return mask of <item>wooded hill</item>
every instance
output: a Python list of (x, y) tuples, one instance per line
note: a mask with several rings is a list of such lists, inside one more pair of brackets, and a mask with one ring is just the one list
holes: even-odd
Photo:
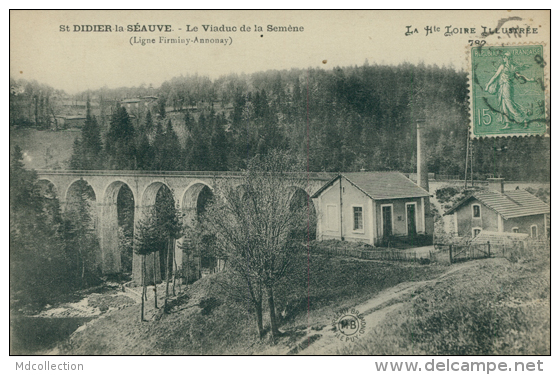
[[(464, 176), (468, 125), (468, 90), (466, 73), (451, 68), (403, 63), (396, 66), (366, 64), (362, 66), (338, 67), (331, 70), (315, 69), (296, 69), (245, 74), (232, 74), (215, 79), (197, 75), (176, 77), (157, 88), (143, 86), (131, 88), (91, 90), (78, 95), (77, 99), (118, 100), (149, 95), (157, 97), (157, 103), (151, 109), (151, 119), (135, 117), (133, 123), (136, 152), (129, 153), (134, 160), (124, 164), (142, 169), (160, 169), (168, 164), (179, 170), (237, 170), (245, 168), (247, 160), (258, 153), (263, 154), (273, 149), (289, 150), (308, 162), (310, 171), (398, 170), (404, 172), (414, 172), (416, 168), (416, 119), (425, 118), (429, 172)], [(474, 178), (484, 178), (490, 174), (512, 180), (550, 180), (550, 138), (533, 137), (524, 139), (510, 138), (474, 140)], [(103, 135), (119, 133), (116, 118), (109, 121), (99, 120)], [(165, 139), (174, 139), (179, 136), (178, 150), (158, 144)], [(177, 159), (168, 163), (155, 162), (158, 157)], [(145, 161), (145, 154), (153, 155), (154, 163)], [(105, 154), (105, 160), (115, 160), (115, 155)], [(106, 161), (105, 168), (120, 167)], [(106, 146), (107, 140), (104, 135), (105, 152), (111, 152)]]

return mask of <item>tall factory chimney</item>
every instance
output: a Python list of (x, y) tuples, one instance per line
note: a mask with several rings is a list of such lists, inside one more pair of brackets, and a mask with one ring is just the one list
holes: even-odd
[(425, 120), (419, 118), (417, 121), (417, 185), (429, 192), (428, 172), (427, 167), (426, 158), (424, 154), (424, 141), (423, 137), (424, 127)]
[[(416, 121), (417, 125), (417, 185), (429, 192), (429, 184), (427, 163), (425, 155), (424, 130), (425, 119), (419, 119)], [(430, 198), (426, 197), (424, 200), (424, 213), (425, 233), (428, 235), (433, 235), (434, 231), (434, 222), (431, 210)]]

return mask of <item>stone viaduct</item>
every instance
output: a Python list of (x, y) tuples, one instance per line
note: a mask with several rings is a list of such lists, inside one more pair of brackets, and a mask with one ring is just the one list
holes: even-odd
[[(91, 188), (95, 197), (95, 202), (92, 206), (92, 215), (96, 232), (99, 238), (101, 254), (97, 254), (103, 274), (114, 274), (122, 271), (121, 258), (119, 247), (117, 198), (120, 190), (125, 186), (129, 188), (132, 193), (134, 204), (134, 217), (135, 227), (138, 222), (155, 203), (157, 193), (163, 186), (167, 187), (172, 194), (177, 207), (184, 213), (185, 220), (193, 220), (196, 216), (198, 197), (206, 187), (212, 191), (217, 181), (223, 181), (238, 187), (242, 182), (243, 172), (180, 172), (128, 171), (124, 170), (112, 171), (74, 171), (52, 170), (37, 170), (40, 183), (51, 184), (60, 202), (63, 213), (72, 199), (78, 181), (85, 181)], [(310, 173), (305, 175), (308, 181), (306, 194), (311, 195), (333, 177), (329, 174), (323, 173)], [(133, 253), (133, 281), (138, 284), (141, 279), (141, 258)], [(177, 264), (183, 265), (183, 252), (180, 246), (182, 239), (177, 241), (174, 254)], [(157, 259), (148, 259), (148, 263)]]

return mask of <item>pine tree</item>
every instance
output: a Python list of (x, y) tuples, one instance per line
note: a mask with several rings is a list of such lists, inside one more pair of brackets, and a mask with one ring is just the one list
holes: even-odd
[(147, 135), (153, 134), (152, 133), (154, 129), (154, 126), (152, 117), (151, 112), (149, 109), (146, 114), (144, 130)]
[(152, 146), (150, 143), (148, 136), (145, 132), (141, 132), (139, 143), (137, 149), (137, 165), (138, 169), (143, 170), (153, 170), (155, 154)]
[[(147, 282), (146, 257), (154, 253), (158, 248), (161, 237), (157, 223), (157, 217), (153, 208), (151, 211), (147, 213), (145, 217), (139, 221), (136, 227), (134, 235), (135, 247), (135, 253), (142, 256), (142, 287), (141, 321), (145, 321), (144, 314), (144, 307), (147, 294)], [(155, 293), (154, 300), (155, 306), (157, 309), (157, 293)]]
[(124, 107), (119, 106), (114, 112), (111, 119), (109, 132), (107, 134), (106, 145), (107, 165), (109, 169), (129, 169), (131, 170), (136, 169), (136, 150), (134, 142), (135, 138), (134, 135), (135, 133), (128, 114)]
[(188, 110), (185, 112), (184, 119), (184, 125), (186, 130), (190, 132), (195, 124), (195, 120)]
[(82, 129), (82, 134), (81, 147), (83, 155), (83, 164), (81, 169), (88, 170), (94, 170), (101, 169), (103, 164), (102, 153), (103, 148), (100, 130), (95, 117), (91, 113), (90, 102), (88, 98), (87, 105), (86, 121)]
[(165, 132), (164, 139), (164, 158), (165, 162), (164, 164), (165, 170), (172, 171), (179, 171), (184, 169), (183, 151), (177, 135), (173, 128), (171, 120), (168, 120)]
[(24, 169), (22, 151), (17, 145), (13, 151), (10, 161), (9, 175), (10, 243), (9, 247), (10, 257), (10, 292), (14, 299), (28, 302), (47, 303), (50, 297), (57, 293), (67, 291), (72, 287), (73, 277), (69, 277), (71, 266), (64, 250), (65, 246), (62, 231), (62, 221), (59, 204), (54, 191), (39, 185), (36, 172)]
[[(160, 189), (156, 197), (155, 214), (156, 212), (156, 223), (160, 237), (158, 248), (161, 262), (160, 266), (164, 271), (166, 281), (165, 310), (167, 313), (167, 306), (169, 295), (169, 283), (171, 274), (175, 277), (172, 265), (174, 256), (175, 241), (183, 234), (183, 224), (182, 217), (175, 204), (174, 198), (169, 190), (165, 189)], [(170, 274), (170, 269), (172, 270)]]
[(165, 170), (166, 166), (166, 154), (165, 135), (163, 127), (160, 120), (156, 125), (155, 134), (152, 148), (154, 157), (153, 156), (152, 170), (160, 171)]
[(213, 135), (212, 142), (216, 162), (215, 163), (216, 170), (223, 171), (228, 170), (228, 156), (229, 144), (225, 128), (227, 124), (227, 119), (223, 113), (216, 118), (215, 127), (213, 131)]
[(72, 155), (70, 161), (70, 169), (73, 170), (85, 170), (84, 166), (85, 164), (84, 160), (84, 156), (81, 139), (80, 137), (76, 137), (73, 144), (73, 148)]
[(209, 148), (209, 135), (207, 119), (203, 112), (201, 114), (195, 126), (194, 126), (186, 145), (187, 147), (186, 152), (188, 169), (197, 170), (205, 170), (208, 168)]

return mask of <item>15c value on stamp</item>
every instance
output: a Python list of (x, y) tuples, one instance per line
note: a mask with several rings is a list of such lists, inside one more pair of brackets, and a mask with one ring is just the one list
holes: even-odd
[(544, 44), (520, 44), (519, 45), (479, 46), (469, 47), (469, 62), (471, 95), (470, 99), (471, 119), (471, 137), (481, 137), (543, 135), (547, 135), (547, 90), (546, 73), (547, 64), (544, 58)]

